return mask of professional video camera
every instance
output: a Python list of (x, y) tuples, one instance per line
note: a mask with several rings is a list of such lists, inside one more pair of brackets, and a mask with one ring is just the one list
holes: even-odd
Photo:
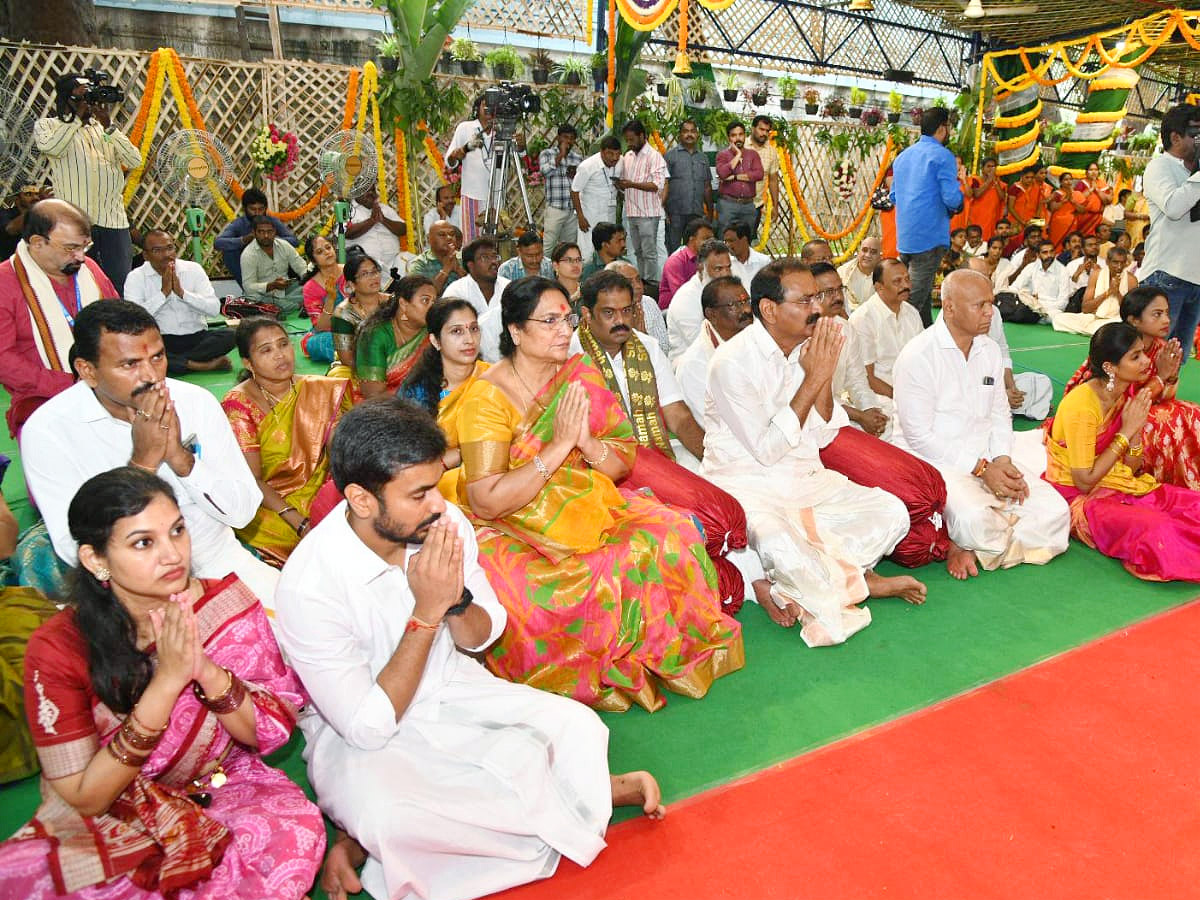
[(484, 102), (490, 114), (495, 118), (498, 135), (502, 138), (512, 137), (517, 120), (528, 115), (535, 115), (541, 110), (541, 101), (539, 96), (529, 85), (501, 82), (498, 86), (487, 88), (484, 93)]
[(95, 68), (84, 70), (81, 79), (89, 85), (83, 98), (90, 104), (96, 105), (105, 104), (118, 104), (124, 102), (125, 94), (122, 89), (109, 83), (111, 79), (110, 75)]

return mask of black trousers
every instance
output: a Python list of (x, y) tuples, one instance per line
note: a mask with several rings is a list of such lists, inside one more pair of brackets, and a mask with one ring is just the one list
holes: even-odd
[(116, 229), (93, 226), (91, 233), (93, 244), (89, 254), (98, 264), (115, 287), (118, 297), (123, 296), (124, 283), (131, 269), (132, 261), (132, 244), (128, 228)]
[(168, 374), (175, 375), (182, 374), (192, 371), (188, 366), (188, 361), (201, 362), (208, 362), (230, 353), (235, 343), (234, 331), (229, 328), (216, 328), (184, 335), (162, 334), (168, 360)]

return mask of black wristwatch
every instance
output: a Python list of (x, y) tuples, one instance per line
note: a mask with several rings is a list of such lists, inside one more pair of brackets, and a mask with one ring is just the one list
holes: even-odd
[(461, 597), (460, 602), (447, 609), (444, 614), (445, 616), (460, 615), (464, 613), (473, 602), (473, 595), (469, 588), (464, 586)]

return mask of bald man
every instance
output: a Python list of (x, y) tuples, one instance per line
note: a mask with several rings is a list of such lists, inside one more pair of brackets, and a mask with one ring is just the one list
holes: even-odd
[(1000, 349), (987, 335), (994, 313), (990, 280), (983, 274), (970, 270), (958, 270), (947, 276), (942, 286), (942, 316), (928, 329), (903, 347), (894, 366), (894, 393), (897, 421), (893, 442), (935, 466), (941, 472), (947, 488), (946, 521), (951, 539), (959, 546), (974, 551), (979, 563), (987, 570), (1027, 563), (1044, 563), (1067, 549), (1070, 520), (1069, 507), (1051, 486), (1012, 460), (1013, 433)]
[(881, 260), (882, 242), (880, 238), (872, 236), (864, 239), (860, 245), (855, 257), (842, 264), (837, 270), (845, 291), (846, 312), (851, 313), (870, 298), (874, 292), (873, 281), (873, 271)]

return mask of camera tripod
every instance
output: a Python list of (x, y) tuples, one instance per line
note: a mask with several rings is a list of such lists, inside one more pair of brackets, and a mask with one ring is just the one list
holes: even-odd
[(532, 213), (522, 166), (513, 139), (516, 124), (516, 120), (497, 117), (495, 136), (492, 144), (488, 194), (482, 235), (493, 238), (508, 238), (512, 235), (500, 232), (500, 215), (505, 203), (508, 168), (511, 160), (520, 190), (525, 216), (525, 223), (530, 227), (534, 227)]

